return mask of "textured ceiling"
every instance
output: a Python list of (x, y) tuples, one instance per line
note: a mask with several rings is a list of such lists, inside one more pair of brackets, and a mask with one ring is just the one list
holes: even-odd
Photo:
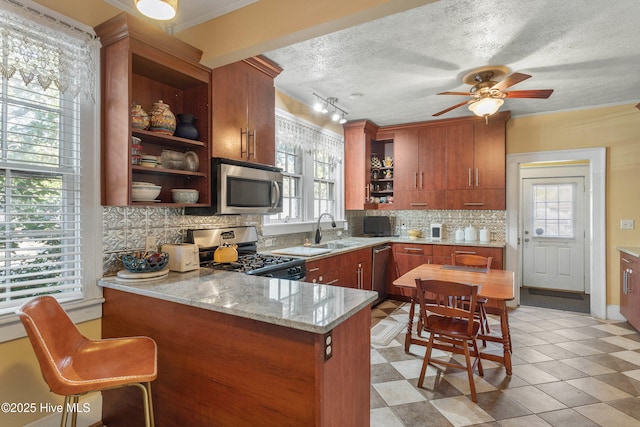
[[(464, 101), (464, 96), (435, 96), (442, 91), (468, 91), (470, 86), (462, 83), (462, 76), (473, 69), (489, 65), (505, 65), (513, 72), (529, 73), (533, 77), (514, 86), (510, 90), (555, 89), (550, 99), (506, 99), (501, 111), (510, 110), (513, 116), (536, 114), (624, 103), (637, 103), (640, 99), (640, 1), (634, 0), (442, 0), (437, 2), (344, 30), (269, 52), (264, 54), (285, 69), (276, 79), (276, 88), (309, 106), (314, 100), (313, 91), (324, 97), (337, 97), (339, 107), (347, 111), (349, 120), (369, 119), (380, 125), (404, 123), (436, 119), (432, 114)], [(472, 115), (464, 106), (438, 117), (442, 119)]]

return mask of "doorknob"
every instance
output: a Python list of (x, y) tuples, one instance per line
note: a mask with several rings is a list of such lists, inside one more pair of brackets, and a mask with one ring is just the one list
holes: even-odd
[(529, 242), (529, 239), (527, 238), (524, 239), (525, 242)]

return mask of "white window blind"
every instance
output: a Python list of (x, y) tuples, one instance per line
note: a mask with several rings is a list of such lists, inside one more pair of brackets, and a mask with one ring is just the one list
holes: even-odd
[[(0, 314), (11, 312), (28, 298), (49, 293), (62, 301), (82, 298), (81, 199), (82, 168), (81, 163), (80, 107), (82, 102), (92, 102), (91, 96), (82, 97), (78, 94), (92, 94), (94, 90), (93, 76), (79, 70), (96, 67), (91, 52), (86, 51), (91, 36), (19, 3), (2, 1), (0, 5), (0, 43), (2, 47), (0, 101), (0, 252)], [(75, 63), (84, 61), (85, 65), (79, 68)]]

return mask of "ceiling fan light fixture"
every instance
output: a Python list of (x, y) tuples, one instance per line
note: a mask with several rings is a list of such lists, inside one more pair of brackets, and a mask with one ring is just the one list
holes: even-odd
[(504, 104), (504, 100), (500, 98), (495, 98), (487, 97), (478, 100), (469, 104), (468, 109), (472, 112), (477, 116), (482, 117), (487, 117), (492, 115), (496, 113), (500, 107)]
[(169, 20), (175, 17), (177, 10), (178, 0), (135, 0), (136, 7), (142, 14), (150, 18), (158, 20)]

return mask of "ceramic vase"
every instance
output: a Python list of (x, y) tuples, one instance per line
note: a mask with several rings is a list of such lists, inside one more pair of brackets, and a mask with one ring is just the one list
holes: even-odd
[(168, 135), (173, 135), (176, 129), (176, 119), (174, 115), (170, 110), (170, 106), (161, 100), (157, 101), (159, 102), (154, 103), (151, 111), (150, 124), (149, 130), (156, 133)]
[(145, 130), (150, 126), (150, 120), (149, 116), (142, 107), (141, 105), (134, 104), (131, 109), (131, 128)]
[(178, 122), (175, 131), (174, 136), (176, 136), (188, 139), (197, 140), (199, 137), (199, 132), (195, 125), (196, 117), (192, 114), (182, 113), (184, 114), (177, 114)]

